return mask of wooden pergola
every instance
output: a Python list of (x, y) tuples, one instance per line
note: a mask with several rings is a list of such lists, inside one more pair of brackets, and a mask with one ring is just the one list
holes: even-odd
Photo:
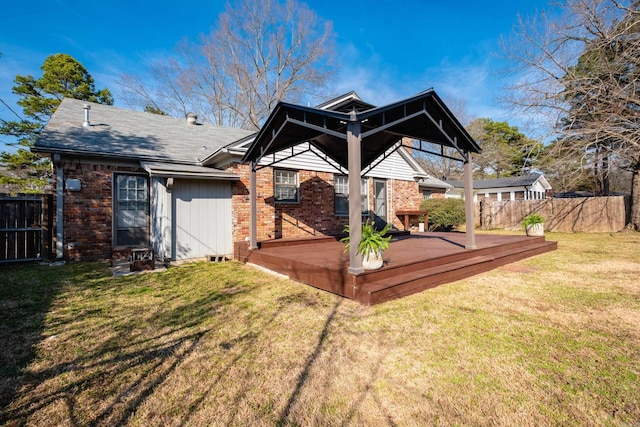
[[(414, 96), (382, 107), (374, 107), (359, 100), (340, 106), (338, 110), (326, 110), (281, 102), (274, 109), (245, 154), (243, 161), (251, 164), (250, 185), (250, 249), (257, 249), (257, 225), (256, 172), (260, 161), (266, 156), (303, 143), (309, 144), (348, 172), (350, 241), (360, 242), (362, 221), (360, 199), (361, 175), (374, 166), (377, 159), (383, 157), (404, 138), (455, 148), (459, 156), (453, 159), (463, 162), (466, 223), (472, 225), (466, 227), (466, 249), (475, 249), (473, 191), (471, 153), (480, 153), (481, 149), (434, 91), (429, 89)], [(348, 273), (359, 274), (363, 272), (361, 255), (357, 254), (357, 245), (350, 245)], [(424, 151), (421, 144), (412, 150)], [(432, 154), (445, 155), (441, 152)]]

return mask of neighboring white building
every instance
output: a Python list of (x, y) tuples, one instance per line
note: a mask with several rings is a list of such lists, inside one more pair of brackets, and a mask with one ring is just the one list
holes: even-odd
[[(483, 180), (474, 180), (473, 184), (474, 192), (474, 201), (489, 200), (540, 200), (546, 198), (551, 186), (542, 174), (532, 174), (523, 176)], [(464, 186), (462, 181), (445, 181), (454, 187), (447, 192), (446, 197), (451, 198), (463, 198)]]

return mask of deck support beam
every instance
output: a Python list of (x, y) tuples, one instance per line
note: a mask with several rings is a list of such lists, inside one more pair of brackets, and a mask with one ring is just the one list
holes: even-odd
[(364, 272), (362, 264), (362, 256), (357, 253), (362, 233), (361, 185), (361, 123), (357, 120), (356, 113), (352, 111), (350, 120), (347, 124), (348, 171), (349, 207), (349, 237), (350, 241), (349, 262), (348, 272), (352, 274), (360, 274)]
[(250, 161), (250, 186), (249, 190), (250, 196), (250, 236), (249, 249), (253, 250), (257, 249), (257, 186), (256, 181), (257, 183), (256, 161)]
[(475, 222), (473, 194), (472, 163), (471, 152), (465, 151), (465, 158), (463, 170), (464, 180), (464, 189), (466, 233), (466, 242), (465, 249), (475, 249), (477, 248), (475, 240)]

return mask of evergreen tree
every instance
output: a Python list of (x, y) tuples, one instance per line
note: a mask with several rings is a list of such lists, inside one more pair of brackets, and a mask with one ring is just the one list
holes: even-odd
[(144, 109), (144, 111), (150, 113), (160, 115), (167, 115), (164, 111), (157, 107), (150, 105), (146, 105)]
[(497, 178), (503, 177), (524, 175), (532, 169), (533, 163), (542, 151), (542, 144), (527, 137), (519, 131), (518, 127), (510, 125), (506, 122), (497, 122), (487, 118), (480, 118), (475, 120), (468, 126), (468, 130), (472, 137), (481, 145), (483, 152), (474, 157), (474, 162), (479, 172), (479, 179), (489, 176)]
[(11, 136), (17, 139), (15, 152), (0, 152), (0, 164), (6, 168), (6, 173), (0, 173), (0, 183), (11, 184), (16, 192), (41, 192), (51, 176), (50, 160), (42, 158), (30, 150), (44, 126), (64, 97), (111, 105), (114, 101), (108, 88), (96, 91), (93, 78), (81, 63), (68, 54), (55, 54), (47, 57), (41, 67), (43, 74), (37, 79), (32, 76), (17, 75), (14, 81), (13, 93), (21, 96), (17, 104), (23, 108), (23, 120), (11, 121), (1, 121), (0, 126), (0, 134)]

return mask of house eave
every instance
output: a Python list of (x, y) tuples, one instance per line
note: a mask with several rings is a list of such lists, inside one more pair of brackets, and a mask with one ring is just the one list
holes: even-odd
[(202, 166), (184, 165), (154, 162), (140, 162), (143, 169), (152, 177), (172, 178), (193, 179), (213, 180), (234, 181), (240, 180), (240, 177), (234, 173), (211, 168)]
[(205, 166), (221, 167), (235, 162), (240, 163), (242, 158), (247, 150), (242, 149), (230, 148), (222, 148), (209, 156), (203, 160), (202, 165)]
[(451, 187), (446, 185), (432, 184), (434, 185), (426, 184), (419, 184), (419, 188), (434, 188), (441, 189), (450, 190), (453, 188)]
[[(110, 161), (117, 160), (121, 160), (137, 162), (138, 161), (156, 162), (179, 163), (172, 159), (162, 157), (134, 154), (129, 155), (125, 154), (121, 154), (98, 152), (90, 150), (72, 149), (68, 149), (52, 147), (38, 147), (36, 146), (31, 148), (32, 151), (41, 154), (55, 155), (56, 154), (75, 157), (84, 157), (105, 159)], [(194, 160), (191, 164), (183, 161), (180, 164), (200, 165), (200, 161)]]

